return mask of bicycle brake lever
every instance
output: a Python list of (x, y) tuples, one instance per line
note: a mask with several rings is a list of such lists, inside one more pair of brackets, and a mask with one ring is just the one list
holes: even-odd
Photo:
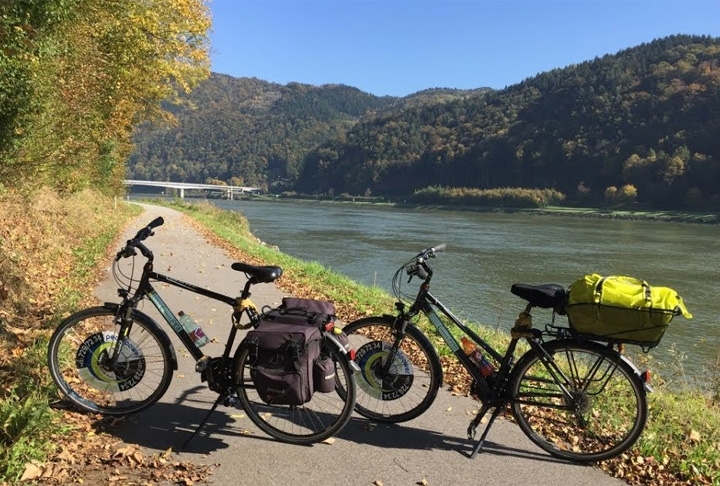
[(137, 254), (134, 247), (130, 246), (126, 246), (116, 254), (116, 255), (115, 261), (119, 261), (122, 258), (127, 258), (132, 256), (136, 256)]

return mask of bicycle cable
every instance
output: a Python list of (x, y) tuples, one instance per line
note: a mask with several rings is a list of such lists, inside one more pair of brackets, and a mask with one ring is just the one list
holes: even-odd
[(139, 281), (134, 278), (136, 261), (134, 255), (132, 258), (132, 263), (130, 266), (130, 270), (129, 275), (124, 272), (120, 267), (118, 259), (114, 261), (112, 267), (112, 272), (113, 278), (118, 285), (123, 289), (127, 289), (128, 293), (132, 292), (133, 285)]

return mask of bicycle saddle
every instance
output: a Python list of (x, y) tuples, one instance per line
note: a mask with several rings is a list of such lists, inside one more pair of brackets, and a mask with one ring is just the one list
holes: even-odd
[(543, 308), (553, 308), (558, 314), (564, 314), (564, 309), (567, 299), (567, 292), (563, 286), (556, 284), (544, 284), (540, 285), (520, 284), (513, 284), (511, 287), (511, 292), (521, 298), (527, 301), (533, 306)]
[(231, 265), (232, 270), (240, 271), (253, 278), (255, 283), (269, 283), (279, 278), (283, 274), (283, 269), (278, 266), (255, 266), (239, 262), (236, 262)]

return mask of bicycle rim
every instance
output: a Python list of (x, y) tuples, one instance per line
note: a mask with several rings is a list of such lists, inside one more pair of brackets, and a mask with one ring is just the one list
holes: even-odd
[(576, 462), (596, 462), (617, 456), (633, 445), (642, 433), (647, 417), (646, 395), (642, 383), (630, 366), (614, 351), (597, 344), (559, 341), (545, 347), (557, 367), (569, 381), (553, 380), (551, 373), (533, 350), (529, 352), (517, 363), (511, 388), (514, 399), (513, 413), (520, 427), (533, 442), (553, 455)]
[(84, 310), (70, 316), (62, 322), (51, 337), (48, 350), (48, 363), (52, 377), (62, 394), (82, 410), (109, 415), (121, 415), (139, 411), (155, 403), (166, 392), (174, 371), (170, 365), (169, 352), (150, 324), (136, 316), (129, 334), (123, 341), (117, 365), (112, 369), (108, 363), (117, 345), (119, 326), (114, 323), (115, 315), (113, 310), (97, 307)]
[(315, 392), (309, 402), (299, 406), (281, 405), (271, 405), (264, 402), (256, 392), (250, 375), (249, 348), (242, 345), (237, 354), (235, 376), (239, 401), (247, 415), (256, 426), (269, 435), (281, 441), (293, 444), (308, 444), (322, 441), (336, 434), (350, 419), (355, 403), (355, 381), (347, 360), (336, 351), (332, 351), (332, 358), (336, 366), (336, 390), (328, 393)]
[(356, 362), (361, 370), (357, 377), (357, 392), (356, 411), (361, 415), (375, 421), (396, 423), (410, 420), (417, 417), (427, 410), (435, 399), (442, 380), (442, 369), (434, 349), (421, 332), (413, 327), (409, 326), (387, 375), (382, 377), (382, 369), (387, 361), (390, 349), (394, 341), (392, 334), (393, 319), (369, 318), (353, 322), (343, 328), (349, 338), (351, 346), (356, 350)]

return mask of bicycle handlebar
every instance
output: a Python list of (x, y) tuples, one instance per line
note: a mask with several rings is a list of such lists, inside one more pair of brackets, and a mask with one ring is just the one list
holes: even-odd
[(432, 270), (426, 262), (427, 259), (436, 257), (436, 253), (441, 252), (446, 250), (447, 246), (446, 244), (439, 244), (437, 246), (425, 249), (416, 256), (413, 263), (406, 267), (406, 272), (410, 277), (411, 280), (413, 276), (417, 276), (426, 281), (432, 274)]
[(122, 258), (127, 258), (136, 255), (135, 248), (138, 248), (145, 257), (152, 259), (152, 252), (141, 242), (154, 234), (153, 229), (164, 224), (164, 219), (160, 216), (153, 220), (145, 227), (138, 231), (134, 238), (127, 241), (125, 246), (116, 254), (115, 260), (117, 261)]
[(443, 243), (433, 247), (425, 249), (418, 254), (415, 258), (418, 263), (426, 259), (430, 258), (434, 258), (436, 253), (441, 252), (446, 250), (447, 245)]

